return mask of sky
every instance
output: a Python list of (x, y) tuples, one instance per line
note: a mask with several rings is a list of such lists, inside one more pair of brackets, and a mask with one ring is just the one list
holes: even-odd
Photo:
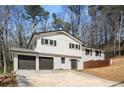
[(52, 19), (52, 14), (55, 13), (57, 14), (58, 13), (62, 11), (62, 9), (60, 5), (42, 5), (42, 6), (45, 10), (50, 12), (49, 21), (48, 19), (49, 23)]
[[(42, 7), (46, 10), (50, 12), (50, 19), (51, 21), (51, 16), (53, 12), (57, 13), (62, 11), (62, 9), (61, 5), (42, 5)], [(88, 9), (87, 7), (85, 11), (86, 15), (88, 15)], [(87, 21), (90, 21), (89, 16), (87, 16)]]
[(42, 7), (46, 10), (50, 12), (51, 15), (53, 12), (57, 13), (61, 11), (61, 6), (59, 5), (43, 5)]

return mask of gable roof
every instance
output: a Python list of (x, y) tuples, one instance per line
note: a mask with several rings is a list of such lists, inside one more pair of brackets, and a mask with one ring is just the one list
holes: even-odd
[(27, 48), (28, 48), (33, 38), (36, 36), (42, 35), (47, 36), (58, 34), (62, 34), (61, 33), (66, 35), (72, 38), (81, 44), (83, 44), (83, 42), (82, 41), (71, 34), (63, 30), (53, 30), (55, 31), (42, 32), (35, 32), (31, 37), (28, 43)]

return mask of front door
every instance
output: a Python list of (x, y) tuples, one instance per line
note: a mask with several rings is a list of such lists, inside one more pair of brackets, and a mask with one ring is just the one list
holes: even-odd
[(77, 69), (77, 59), (71, 59), (71, 69)]

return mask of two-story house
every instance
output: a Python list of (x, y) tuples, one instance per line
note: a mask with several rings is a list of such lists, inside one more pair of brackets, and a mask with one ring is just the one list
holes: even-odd
[(40, 32), (34, 33), (29, 41), (28, 45), (26, 49), (22, 48), (10, 48), (10, 50), (13, 56), (14, 70), (14, 71), (21, 70), (49, 70), (54, 69), (52, 70), (59, 69), (83, 69), (83, 63), (84, 61), (93, 60), (104, 59), (104, 51), (102, 50), (90, 48), (84, 47), (81, 45), (83, 44), (80, 40), (68, 33), (64, 31), (51, 31), (49, 32)]

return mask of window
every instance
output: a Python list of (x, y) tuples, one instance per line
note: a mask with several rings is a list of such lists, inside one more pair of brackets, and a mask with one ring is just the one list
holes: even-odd
[(46, 38), (45, 40), (45, 44), (48, 44), (48, 40)]
[(76, 43), (76, 49), (78, 49), (78, 45)]
[(71, 49), (75, 49), (80, 50), (80, 45), (71, 43), (69, 43), (69, 48)]
[(85, 55), (89, 55), (90, 52), (89, 49), (85, 49)]
[(53, 40), (50, 40), (50, 45), (53, 45)]
[(65, 58), (63, 56), (61, 59), (61, 63), (64, 64), (65, 62)]
[(41, 40), (41, 44), (49, 45), (52, 46), (56, 46), (56, 40), (44, 39), (43, 37)]
[(99, 56), (99, 51), (95, 51), (95, 56)]
[(72, 48), (74, 48), (74, 44), (72, 44)]

